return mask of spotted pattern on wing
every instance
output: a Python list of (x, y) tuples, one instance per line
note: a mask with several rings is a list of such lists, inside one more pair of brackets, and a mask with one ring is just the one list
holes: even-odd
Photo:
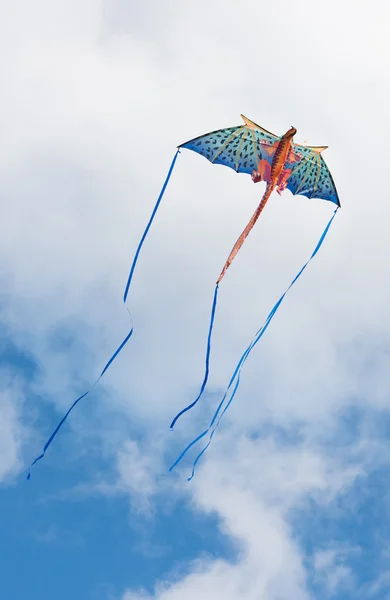
[(320, 153), (313, 150), (307, 147), (293, 145), (296, 153), (301, 156), (301, 160), (294, 165), (291, 165), (292, 171), (287, 183), (287, 188), (295, 195), (303, 195), (312, 198), (328, 200), (340, 206), (340, 204), (336, 188), (331, 175), (325, 162)]
[(215, 164), (221, 164), (229, 167), (240, 173), (252, 174), (253, 170), (257, 170), (260, 160), (265, 160), (271, 165), (274, 151), (279, 138), (271, 134), (260, 129), (244, 125), (220, 130), (198, 137), (183, 144), (178, 148), (186, 148), (194, 151), (200, 154)]

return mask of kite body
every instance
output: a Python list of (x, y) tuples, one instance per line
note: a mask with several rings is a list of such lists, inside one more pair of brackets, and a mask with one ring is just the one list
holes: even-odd
[(201, 136), (183, 144), (179, 147), (190, 149), (204, 156), (214, 164), (222, 164), (232, 168), (237, 172), (251, 174), (253, 183), (266, 182), (266, 189), (258, 207), (234, 246), (216, 283), (220, 283), (226, 272), (257, 220), (274, 190), (281, 194), (287, 187), (294, 194), (301, 194), (313, 198), (322, 198), (340, 205), (337, 192), (329, 171), (320, 154), (327, 146), (315, 147), (300, 146), (293, 143), (293, 138), (297, 131), (293, 126), (281, 137), (276, 136), (242, 115), (245, 125), (220, 130)]

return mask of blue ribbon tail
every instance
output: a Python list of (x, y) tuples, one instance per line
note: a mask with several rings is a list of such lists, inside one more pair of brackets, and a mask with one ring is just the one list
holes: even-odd
[(164, 183), (148, 223), (145, 229), (138, 246), (131, 266), (130, 271), (126, 285), (123, 300), (125, 304), (127, 299), (127, 298), (134, 272), (139, 256), (141, 250), (145, 240), (153, 221), (156, 214), (170, 178), (176, 161), (180, 150), (177, 151), (172, 161), (171, 165)]
[(180, 455), (177, 459), (171, 466), (168, 471), (172, 471), (181, 460), (189, 449), (194, 445), (208, 433), (208, 429), (207, 429), (191, 442)]
[(205, 363), (205, 372), (203, 382), (201, 386), (200, 391), (196, 399), (190, 404), (178, 413), (173, 420), (170, 426), (170, 430), (174, 428), (175, 424), (180, 417), (182, 415), (189, 410), (195, 406), (201, 397), (205, 389), (208, 380), (209, 374), (209, 369), (211, 346), (211, 340), (216, 311), (219, 286), (216, 283), (213, 299), (210, 321), (208, 336), (207, 341), (207, 345)]
[(57, 426), (45, 444), (42, 453), (33, 461), (28, 469), (27, 480), (31, 479), (31, 468), (39, 461), (45, 456), (46, 452), (49, 447), (69, 415), (78, 403), (90, 393), (95, 387), (109, 367), (121, 351), (126, 344), (130, 338), (133, 332), (133, 327), (129, 333), (117, 349), (113, 354), (105, 366), (98, 378), (88, 391), (83, 394), (76, 399), (70, 407)]
[[(233, 373), (226, 391), (213, 416), (208, 429), (190, 443), (181, 454), (172, 466), (170, 470), (174, 468), (181, 460), (189, 449), (198, 441), (210, 433), (209, 440), (206, 445), (198, 455), (193, 464), (192, 473), (188, 480), (189, 481), (194, 477), (196, 465), (207, 449), (210, 445), (214, 434), (222, 419), (232, 402), (238, 389), (240, 382), (241, 371), (245, 362), (253, 349), (264, 334), (270, 323), (283, 301), (288, 292), (298, 279), (319, 250), (322, 245), (331, 225), (339, 207), (337, 207), (325, 228), (315, 248), (307, 262), (303, 266), (294, 278), (286, 290), (274, 305), (263, 325), (257, 332), (255, 336), (242, 355)], [(220, 415), (220, 413), (230, 390), (235, 382), (235, 384), (230, 398)]]
[(97, 381), (101, 379), (101, 378), (118, 355), (129, 340), (133, 333), (133, 329), (132, 327), (129, 333), (118, 348), (111, 357), (103, 369)]
[[(92, 391), (116, 358), (131, 337), (133, 332), (133, 326), (129, 333), (108, 361), (102, 371), (99, 377), (88, 391), (75, 400), (46, 443), (42, 453), (33, 461), (28, 469), (27, 479), (31, 479), (31, 468), (40, 460), (44, 457), (48, 448), (71, 412), (78, 402), (87, 396)], [(177, 157), (181, 150), (177, 150), (172, 162), (167, 176), (151, 216), (144, 232), (137, 248), (131, 267), (124, 294), (124, 304), (126, 301), (133, 275), (140, 252), (146, 237), (157, 211), (172, 173)]]

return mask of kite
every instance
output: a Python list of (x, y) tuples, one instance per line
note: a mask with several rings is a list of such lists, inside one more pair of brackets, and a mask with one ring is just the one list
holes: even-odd
[(198, 152), (212, 163), (228, 166), (238, 173), (250, 174), (254, 184), (264, 180), (266, 187), (262, 199), (247, 225), (235, 243), (217, 280), (213, 299), (206, 354), (206, 365), (204, 378), (197, 398), (190, 404), (178, 413), (171, 423), (171, 430), (182, 415), (195, 406), (203, 394), (208, 380), (211, 343), (211, 338), (215, 315), (219, 285), (246, 238), (255, 224), (274, 190), (280, 194), (287, 188), (295, 195), (300, 194), (312, 199), (321, 199), (330, 201), (337, 206), (313, 253), (270, 312), (264, 324), (259, 330), (241, 357), (231, 378), (226, 392), (217, 408), (208, 428), (187, 446), (170, 468), (171, 471), (181, 460), (188, 450), (209, 433), (209, 441), (194, 461), (191, 479), (194, 475), (195, 466), (210, 444), (215, 431), (237, 392), (240, 381), (241, 370), (247, 358), (264, 333), (287, 293), (317, 253), (327, 233), (340, 204), (336, 188), (332, 177), (321, 154), (328, 146), (303, 146), (292, 142), (297, 130), (293, 126), (281, 137), (276, 136), (242, 115), (244, 125), (218, 130), (195, 138), (178, 147)]
[[(200, 136), (178, 146), (159, 196), (147, 225), (136, 250), (125, 288), (123, 300), (126, 304), (136, 265), (143, 245), (159, 207), (181, 149), (188, 149), (198, 153), (208, 159), (211, 163), (228, 166), (237, 172), (251, 175), (253, 183), (266, 182), (266, 188), (259, 204), (247, 225), (235, 243), (218, 278), (215, 286), (207, 342), (204, 378), (197, 398), (177, 414), (171, 424), (171, 430), (179, 418), (198, 403), (205, 389), (209, 377), (210, 367), (211, 340), (216, 311), (219, 286), (228, 269), (260, 215), (273, 192), (282, 193), (286, 188), (295, 195), (303, 195), (311, 199), (321, 199), (330, 201), (336, 205), (333, 215), (326, 226), (312, 254), (271, 310), (266, 320), (240, 358), (223, 397), (217, 408), (208, 428), (187, 446), (170, 468), (170, 472), (179, 463), (188, 450), (209, 433), (209, 439), (206, 445), (198, 455), (193, 464), (191, 479), (194, 475), (196, 464), (210, 444), (215, 431), (237, 392), (243, 366), (253, 348), (259, 341), (289, 290), (294, 284), (317, 253), (322, 244), (340, 205), (335, 184), (321, 154), (328, 146), (303, 146), (292, 142), (297, 131), (293, 126), (281, 137), (276, 136), (242, 115), (244, 125), (222, 129)], [(44, 446), (43, 451), (32, 463), (28, 470), (27, 480), (30, 478), (32, 466), (44, 457), (53, 440), (75, 406), (92, 391), (129, 340), (133, 333), (133, 327), (108, 361), (94, 384), (83, 394), (75, 400)]]

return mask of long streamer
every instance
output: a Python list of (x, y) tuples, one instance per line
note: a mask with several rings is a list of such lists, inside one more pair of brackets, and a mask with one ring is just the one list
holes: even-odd
[[(129, 340), (133, 333), (133, 326), (129, 333), (117, 349), (112, 355), (106, 364), (99, 376), (89, 390), (77, 398), (70, 407), (57, 426), (45, 444), (42, 453), (33, 461), (28, 469), (27, 479), (31, 478), (31, 468), (39, 461), (44, 458), (47, 450), (72, 411), (81, 400), (91, 393), (105, 373), (122, 350)], [(166, 178), (150, 218), (139, 243), (132, 263), (123, 298), (124, 304), (126, 302), (137, 261), (142, 247), (147, 235), (158, 209), (174, 167), (178, 155), (181, 151), (177, 150), (173, 159)]]
[(203, 393), (207, 383), (209, 375), (210, 352), (211, 350), (211, 340), (215, 316), (217, 303), (218, 292), (219, 288), (218, 284), (216, 284), (213, 300), (212, 307), (209, 329), (207, 341), (206, 357), (205, 362), (205, 372), (203, 381), (201, 386), (200, 391), (196, 399), (190, 404), (178, 413), (171, 423), (170, 428), (173, 429), (177, 421), (180, 417), (182, 415), (196, 405)]
[(131, 266), (130, 271), (126, 285), (123, 300), (125, 304), (126, 302), (134, 272), (139, 256), (141, 250), (147, 235), (154, 219), (165, 191), (170, 178), (180, 150), (177, 151), (173, 159), (165, 181), (162, 188), (148, 223), (145, 229), (138, 246)]
[[(188, 451), (192, 447), (209, 433), (209, 441), (196, 458), (194, 462), (191, 476), (188, 481), (192, 479), (195, 473), (195, 468), (200, 459), (210, 445), (215, 431), (219, 425), (223, 416), (231, 404), (239, 386), (241, 371), (243, 366), (252, 350), (262, 337), (280, 306), (289, 291), (299, 278), (308, 265), (320, 249), (338, 210), (338, 206), (325, 228), (315, 248), (307, 262), (303, 266), (282, 295), (273, 307), (263, 325), (256, 333), (253, 339), (244, 352), (239, 360), (231, 378), (226, 391), (216, 410), (208, 428), (190, 443), (183, 451), (169, 469), (171, 472), (182, 459)], [(234, 386), (231, 397), (220, 414), (220, 412), (231, 389)]]
[(109, 367), (121, 351), (131, 337), (133, 332), (133, 327), (129, 333), (114, 353), (106, 364), (104, 368), (99, 376), (95, 382), (90, 388), (89, 390), (76, 399), (68, 410), (55, 429), (44, 446), (43, 451), (37, 458), (33, 461), (28, 469), (27, 479), (30, 479), (31, 475), (31, 468), (40, 460), (45, 456), (47, 450), (56, 436), (62, 426), (78, 402), (84, 398), (94, 389)]

